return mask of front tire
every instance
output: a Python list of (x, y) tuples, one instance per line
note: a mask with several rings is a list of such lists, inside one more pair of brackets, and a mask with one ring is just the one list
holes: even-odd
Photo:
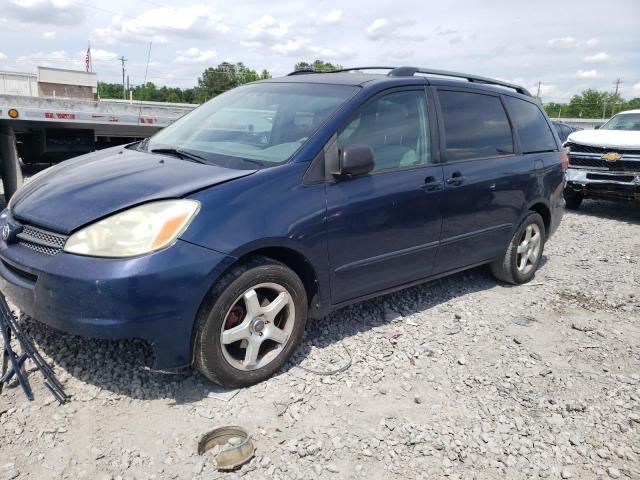
[(542, 218), (538, 213), (530, 212), (523, 221), (512, 238), (504, 255), (491, 264), (492, 273), (498, 279), (511, 284), (521, 284), (529, 282), (534, 276), (541, 260), (546, 238), (545, 226)]
[(577, 210), (581, 204), (584, 198), (584, 194), (580, 192), (570, 191), (572, 190), (565, 189), (564, 193), (564, 197), (566, 204), (566, 208), (572, 210)]
[(230, 270), (214, 286), (205, 299), (198, 314), (194, 344), (194, 365), (201, 373), (214, 382), (227, 387), (245, 387), (267, 379), (282, 367), (298, 345), (303, 334), (307, 318), (307, 299), (304, 287), (299, 277), (285, 265), (276, 260), (265, 257), (254, 257)]

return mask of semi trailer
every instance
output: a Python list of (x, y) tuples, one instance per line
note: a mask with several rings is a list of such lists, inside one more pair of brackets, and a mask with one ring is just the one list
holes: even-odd
[(0, 95), (0, 171), (4, 188), (4, 194), (7, 201), (22, 183), (22, 166), (39, 164), (50, 165), (92, 151), (127, 143), (150, 136), (192, 110), (197, 105), (154, 102), (111, 100), (89, 101), (84, 100), (8, 95)]

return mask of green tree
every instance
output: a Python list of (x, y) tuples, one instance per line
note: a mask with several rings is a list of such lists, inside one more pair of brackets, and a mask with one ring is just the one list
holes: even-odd
[(317, 59), (312, 63), (304, 61), (299, 62), (294, 66), (295, 71), (304, 70), (311, 70), (319, 72), (325, 72), (337, 70), (344, 68), (338, 64), (334, 64)]
[(611, 92), (588, 89), (579, 94), (572, 97), (569, 102), (564, 104), (558, 103), (549, 103), (544, 106), (546, 112), (552, 118), (556, 117), (575, 118), (607, 118), (619, 112), (635, 108), (640, 108), (640, 98), (625, 101), (622, 97)]
[(195, 99), (199, 102), (203, 102), (237, 86), (270, 77), (269, 72), (265, 69), (260, 75), (254, 70), (247, 67), (241, 62), (235, 64), (228, 62), (223, 62), (214, 68), (210, 67), (206, 69), (198, 80), (198, 87)]
[(566, 105), (559, 103), (551, 102), (551, 103), (544, 105), (545, 110), (547, 114), (550, 118), (556, 118), (562, 116), (566, 111)]
[(566, 116), (586, 118), (601, 118), (609, 116), (613, 110), (619, 111), (619, 107), (625, 102), (621, 97), (610, 92), (598, 91), (594, 89), (588, 89), (578, 95), (574, 95), (571, 99), (567, 107), (567, 112)]

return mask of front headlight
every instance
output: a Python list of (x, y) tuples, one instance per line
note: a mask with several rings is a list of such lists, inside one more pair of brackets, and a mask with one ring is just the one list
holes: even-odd
[(145, 254), (162, 248), (174, 242), (178, 237), (188, 226), (200, 208), (200, 203), (193, 200), (162, 200), (141, 205), (108, 217), (78, 231), (68, 238), (64, 247), (65, 252), (83, 255), (101, 257), (129, 257)]

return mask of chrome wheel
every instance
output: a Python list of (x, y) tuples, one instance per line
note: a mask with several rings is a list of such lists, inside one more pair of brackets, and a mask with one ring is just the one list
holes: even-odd
[(540, 255), (542, 247), (542, 237), (540, 228), (536, 223), (531, 223), (525, 228), (517, 248), (516, 264), (519, 272), (524, 275), (528, 274), (536, 265)]
[(240, 370), (255, 370), (264, 367), (270, 363), (279, 355), (286, 345), (293, 330), (295, 319), (295, 308), (293, 300), (289, 292), (282, 286), (275, 283), (261, 283), (247, 290), (235, 300), (225, 317), (220, 338), (224, 358), (233, 367)]

